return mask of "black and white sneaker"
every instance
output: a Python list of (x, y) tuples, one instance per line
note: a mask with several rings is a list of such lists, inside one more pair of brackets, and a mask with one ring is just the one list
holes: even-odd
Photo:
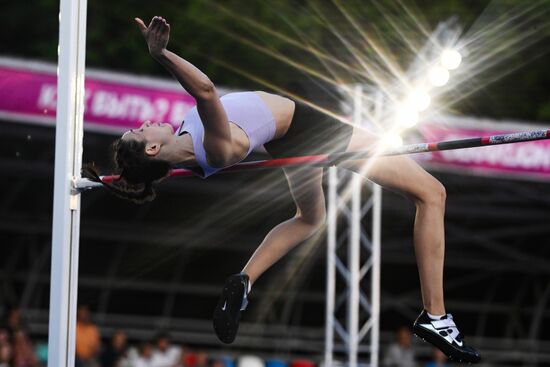
[(216, 334), (223, 343), (229, 344), (234, 341), (238, 330), (241, 311), (245, 310), (248, 304), (249, 279), (248, 275), (244, 273), (232, 275), (228, 277), (223, 288), (221, 295), (213, 315), (213, 326)]
[(438, 320), (432, 320), (424, 309), (413, 324), (413, 330), (414, 334), (438, 348), (448, 357), (453, 360), (460, 362), (476, 363), (481, 360), (481, 356), (474, 348), (467, 346), (464, 342), (464, 337), (459, 331), (455, 323), (451, 314), (447, 314)]

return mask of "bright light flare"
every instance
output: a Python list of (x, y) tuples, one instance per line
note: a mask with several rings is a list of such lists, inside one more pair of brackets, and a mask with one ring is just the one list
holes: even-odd
[(429, 106), (431, 102), (431, 98), (429, 94), (422, 88), (416, 88), (411, 91), (406, 100), (406, 104), (412, 106), (419, 112), (426, 110)]
[(444, 50), (441, 56), (441, 62), (442, 66), (448, 70), (454, 70), (458, 68), (461, 63), (462, 59), (462, 58), (461, 54), (457, 51), (453, 49), (448, 49)]
[(450, 75), (449, 74), (448, 70), (440, 66), (434, 66), (430, 69), (429, 74), (429, 80), (432, 85), (436, 87), (440, 87), (446, 85), (449, 80)]
[(395, 115), (395, 122), (399, 127), (408, 128), (415, 126), (419, 121), (419, 112), (426, 110), (430, 104), (431, 99), (428, 93), (422, 88), (418, 87), (411, 91), (402, 104), (397, 107)]
[(381, 140), (382, 148), (394, 148), (399, 147), (403, 145), (403, 140), (400, 135), (394, 132), (389, 132), (384, 135)]
[(415, 106), (411, 104), (405, 103), (397, 109), (396, 116), (396, 123), (400, 126), (405, 128), (409, 128), (414, 126), (418, 123), (419, 115), (418, 111)]

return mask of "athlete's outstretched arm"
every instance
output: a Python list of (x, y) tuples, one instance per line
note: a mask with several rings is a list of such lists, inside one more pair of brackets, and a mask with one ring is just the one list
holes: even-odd
[(203, 144), (211, 163), (218, 166), (225, 166), (232, 155), (232, 140), (230, 128), (226, 113), (219, 99), (215, 86), (208, 77), (192, 64), (167, 49), (170, 31), (170, 25), (162, 17), (154, 17), (148, 27), (139, 17), (135, 19), (147, 43), (151, 56), (172, 74), (189, 94), (197, 100), (197, 108), (205, 129), (204, 140)]

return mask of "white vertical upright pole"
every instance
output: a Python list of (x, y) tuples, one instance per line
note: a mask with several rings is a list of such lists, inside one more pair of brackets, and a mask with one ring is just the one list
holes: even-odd
[(76, 302), (77, 298), (80, 203), (80, 197), (72, 191), (74, 180), (78, 177), (81, 166), (82, 150), (85, 50), (87, 0), (61, 0), (59, 19), (59, 42), (55, 162), (52, 244), (50, 293), (50, 308), (48, 350), (48, 367), (74, 367), (75, 348)]
[[(359, 336), (360, 272), (361, 220), (361, 186), (362, 182), (361, 177), (357, 174), (352, 174), (351, 185), (351, 214), (349, 226), (350, 230), (350, 240), (348, 246), (349, 289), (348, 310), (348, 323), (347, 327), (349, 336), (348, 345), (348, 349), (349, 367), (357, 367)], [(362, 102), (363, 92), (361, 84), (354, 87), (354, 124), (360, 127), (362, 116)]]
[(371, 295), (371, 316), (372, 324), (371, 328), (370, 353), (370, 367), (378, 367), (379, 361), (379, 325), (380, 303), (380, 281), (381, 259), (381, 217), (382, 189), (380, 185), (372, 184), (373, 190), (372, 194), (373, 198), (372, 219), (372, 244)]
[(360, 242), (361, 208), (361, 177), (354, 173), (351, 180), (352, 189), (351, 187), (351, 215), (349, 223), (350, 231), (350, 239), (348, 247), (349, 290), (348, 307), (348, 323), (347, 327), (349, 336), (348, 345), (348, 356), (349, 360), (348, 367), (357, 367), (359, 336), (359, 315), (360, 273)]
[[(380, 305), (380, 291), (381, 251), (381, 220), (382, 198), (382, 187), (373, 183), (372, 188), (373, 188), (372, 195), (373, 200), (372, 215), (372, 251), (371, 288), (371, 319), (372, 321), (370, 347), (370, 367), (378, 367), (379, 363), (379, 327)], [(375, 94), (374, 116), (377, 121), (380, 121), (383, 111), (383, 95), (381, 91), (377, 91)]]
[(327, 278), (326, 301), (326, 318), (325, 351), (324, 366), (329, 367), (333, 365), (334, 333), (334, 313), (336, 293), (335, 274), (336, 253), (337, 231), (337, 215), (338, 209), (337, 190), (338, 182), (337, 167), (331, 166), (328, 170), (329, 175), (328, 186), (328, 202), (327, 225)]

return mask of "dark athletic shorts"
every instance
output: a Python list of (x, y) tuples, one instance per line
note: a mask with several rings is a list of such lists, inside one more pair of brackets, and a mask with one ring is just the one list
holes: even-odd
[(341, 152), (345, 151), (350, 141), (353, 130), (353, 126), (344, 123), (334, 118), (312, 108), (302, 103), (296, 102), (294, 114), (289, 129), (283, 137), (264, 144), (265, 149), (274, 158), (290, 157), (310, 155), (327, 154)]

